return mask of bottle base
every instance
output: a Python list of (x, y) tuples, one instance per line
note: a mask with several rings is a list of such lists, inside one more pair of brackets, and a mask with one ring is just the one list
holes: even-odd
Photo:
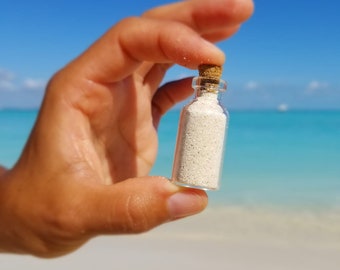
[(198, 185), (182, 182), (175, 180), (172, 179), (171, 182), (176, 185), (183, 187), (198, 189), (202, 190), (211, 191), (215, 191), (219, 189), (219, 187), (217, 186), (208, 186)]

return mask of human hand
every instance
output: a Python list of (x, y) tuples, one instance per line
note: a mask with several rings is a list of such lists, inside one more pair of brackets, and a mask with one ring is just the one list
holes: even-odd
[(174, 63), (195, 69), (201, 63), (223, 64), (225, 55), (205, 39), (215, 42), (227, 38), (237, 31), (241, 23), (251, 15), (253, 8), (251, 0), (191, 0), (153, 9), (139, 18), (129, 18), (118, 23), (84, 53), (61, 70), (51, 79), (35, 126), (20, 158), (14, 168), (5, 172), (0, 182), (0, 250), (9, 252), (26, 253), (46, 257), (59, 256), (74, 250), (91, 238), (99, 234), (110, 234), (143, 232), (165, 222), (199, 212), (207, 205), (207, 197), (203, 191), (176, 187), (163, 178), (147, 176), (155, 161), (157, 150), (157, 125), (161, 116), (176, 103), (191, 95), (190, 83), (188, 79), (173, 82), (158, 88), (167, 69)]

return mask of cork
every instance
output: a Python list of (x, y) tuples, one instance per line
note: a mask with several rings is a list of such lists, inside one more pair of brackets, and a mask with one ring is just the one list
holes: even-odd
[(217, 65), (207, 64), (200, 64), (198, 68), (199, 72), (199, 76), (204, 78), (202, 81), (202, 83), (218, 84), (222, 74), (222, 67)]

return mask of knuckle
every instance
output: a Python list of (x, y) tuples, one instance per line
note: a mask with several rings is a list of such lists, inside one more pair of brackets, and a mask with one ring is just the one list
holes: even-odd
[(50, 234), (62, 239), (73, 239), (77, 237), (83, 233), (82, 227), (80, 222), (79, 217), (76, 212), (72, 207), (70, 208), (64, 208), (54, 212), (50, 214), (48, 214), (48, 218), (46, 220), (48, 226), (46, 227), (50, 229)]
[(125, 206), (125, 217), (126, 217), (123, 225), (124, 229), (125, 232), (134, 233), (140, 233), (145, 232), (149, 230), (153, 227), (151, 220), (150, 212), (147, 209), (147, 204), (145, 200), (145, 199), (135, 195), (131, 195), (127, 200)]

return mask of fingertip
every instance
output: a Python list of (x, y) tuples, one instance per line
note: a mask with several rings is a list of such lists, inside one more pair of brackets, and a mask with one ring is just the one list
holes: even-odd
[[(215, 6), (216, 5), (221, 8), (216, 12), (219, 12), (220, 17), (228, 22), (230, 26), (233, 25), (241, 23), (247, 20), (252, 14), (254, 10), (254, 4), (253, 0), (216, 0)], [(213, 9), (213, 7), (210, 8)]]
[(254, 13), (255, 9), (255, 4), (253, 0), (248, 0), (248, 18)]
[(182, 24), (176, 23), (174, 22), (163, 27), (167, 27), (167, 31), (160, 34), (160, 40), (159, 44), (166, 58), (182, 66), (193, 69), (197, 69), (198, 66), (203, 63), (219, 65), (223, 65), (225, 60), (225, 55), (223, 51), (214, 44), (201, 37), (198, 33)]
[(213, 43), (204, 38), (202, 38), (205, 44), (203, 45), (205, 46), (207, 51), (210, 50), (211, 54), (210, 55), (211, 57), (208, 56), (206, 59), (202, 58), (202, 60), (200, 64), (213, 64), (221, 66), (225, 63), (226, 57), (226, 56), (223, 50), (222, 50)]
[(253, 0), (237, 0), (236, 11), (239, 15), (240, 22), (241, 21), (245, 21), (251, 17), (254, 12), (255, 5)]
[(208, 198), (206, 193), (202, 190), (193, 189), (185, 188), (181, 188), (181, 190), (169, 197), (168, 202), (168, 209), (171, 220), (173, 220), (193, 215), (199, 213), (205, 209), (208, 203)]

